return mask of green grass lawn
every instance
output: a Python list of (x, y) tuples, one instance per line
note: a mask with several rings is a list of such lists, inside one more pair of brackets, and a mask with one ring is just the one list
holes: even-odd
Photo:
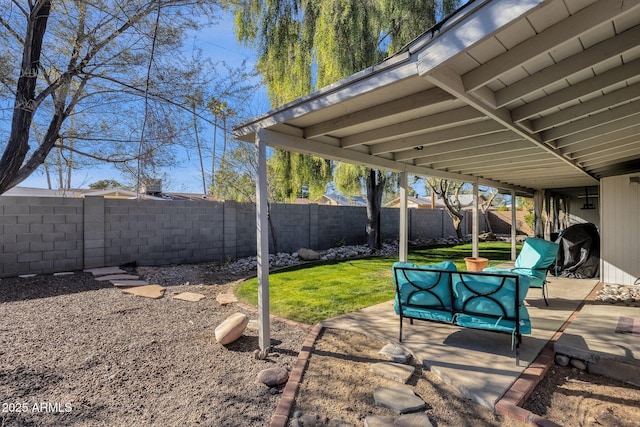
[[(306, 264), (270, 274), (269, 286), (270, 292), (270, 312), (278, 316), (303, 323), (314, 324), (321, 320), (329, 318), (380, 303), (392, 299), (395, 291), (391, 275), (391, 266), (398, 257), (372, 257), (363, 259), (334, 262)], [(472, 244), (454, 246), (415, 248), (409, 252), (409, 261), (418, 264), (430, 264), (448, 260), (454, 261), (459, 270), (465, 270), (464, 257), (472, 255)], [(510, 259), (510, 244), (503, 242), (486, 242), (480, 244), (480, 256), (490, 258), (490, 265), (499, 264)], [(257, 279), (253, 278), (242, 283), (235, 291), (241, 302), (257, 306)]]

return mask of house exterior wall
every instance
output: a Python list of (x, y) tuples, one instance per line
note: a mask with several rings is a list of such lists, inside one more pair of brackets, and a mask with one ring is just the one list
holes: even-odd
[[(159, 265), (216, 261), (256, 255), (256, 221), (255, 206), (250, 203), (199, 201), (166, 201), (106, 199), (96, 196), (81, 198), (1, 196), (0, 204), (0, 277), (9, 277), (22, 274), (41, 274), (123, 264), (135, 262), (141, 265)], [(270, 252), (292, 252), (304, 247), (323, 249), (342, 244), (361, 244), (366, 242), (366, 208), (346, 206), (271, 204)], [(410, 240), (456, 236), (450, 218), (442, 209), (430, 210), (410, 209), (409, 214)], [(382, 239), (398, 239), (399, 208), (383, 208), (381, 222)], [(463, 225), (463, 233), (467, 233), (467, 228)]]
[(640, 235), (640, 184), (630, 182), (630, 178), (640, 176), (637, 174), (605, 178), (601, 180), (600, 210), (601, 220), (600, 232), (601, 238), (601, 280), (605, 283), (612, 283), (626, 285), (640, 284)]
[[(570, 225), (581, 223), (594, 223), (599, 229), (600, 223), (600, 197), (598, 196), (589, 199), (589, 203), (594, 205), (596, 209), (582, 209), (586, 202), (586, 198), (582, 198), (585, 194), (585, 188), (576, 188), (569, 190), (563, 190), (563, 194), (570, 195), (569, 210)], [(589, 194), (596, 194), (599, 192), (597, 187), (589, 187)]]

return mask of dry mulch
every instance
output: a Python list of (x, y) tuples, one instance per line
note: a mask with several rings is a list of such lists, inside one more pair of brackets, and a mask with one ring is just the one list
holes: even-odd
[[(215, 301), (216, 295), (229, 292), (247, 272), (230, 272), (215, 263), (160, 267), (139, 267), (131, 271), (168, 288), (164, 298), (155, 300), (121, 294), (119, 290), (84, 273), (56, 277), (47, 275), (30, 278), (0, 278), (0, 426), (192, 426), (268, 426), (279, 400), (281, 388), (270, 388), (256, 381), (257, 373), (268, 367), (292, 367), (307, 333), (305, 329), (281, 322), (272, 322), (273, 351), (266, 360), (256, 360), (253, 353), (258, 347), (257, 332), (248, 330), (241, 339), (225, 347), (215, 343), (214, 328), (233, 312), (242, 311), (255, 319), (256, 313), (235, 304), (223, 306)], [(375, 377), (369, 371), (370, 362), (382, 360), (378, 352), (384, 343), (351, 332), (326, 330), (317, 341), (294, 403), (294, 411), (317, 416), (320, 426), (331, 420), (347, 421), (359, 426), (368, 414), (391, 415), (387, 410), (374, 407), (372, 395), (376, 385), (389, 381)], [(568, 368), (554, 367), (536, 390), (525, 407), (550, 420), (565, 426), (640, 426), (640, 388)], [(426, 411), (435, 426), (514, 426), (518, 424), (464, 398), (430, 372), (418, 367), (410, 383), (427, 404)], [(195, 303), (175, 300), (170, 297), (185, 290), (207, 295), (204, 300)]]
[[(241, 339), (226, 346), (216, 344), (214, 328), (231, 314), (243, 310), (236, 305), (222, 306), (215, 301), (216, 294), (229, 291), (230, 285), (182, 285), (169, 287), (163, 299), (149, 299), (124, 294), (110, 284), (96, 281), (88, 273), (77, 273), (68, 276), (0, 279), (0, 422), (0, 426), (193, 426), (268, 426), (282, 390), (272, 389), (256, 381), (257, 373), (266, 368), (283, 366), (290, 369), (296, 359), (307, 331), (281, 322), (272, 323), (273, 351), (266, 360), (256, 360), (253, 353), (258, 347), (257, 331), (247, 331)], [(196, 303), (176, 300), (170, 296), (187, 290), (206, 294), (205, 299)], [(252, 318), (256, 318), (255, 312), (245, 311)]]

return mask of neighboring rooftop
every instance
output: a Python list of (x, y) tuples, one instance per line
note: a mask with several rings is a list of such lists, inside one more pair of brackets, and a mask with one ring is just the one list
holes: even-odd
[(5, 196), (34, 197), (56, 197), (79, 198), (98, 196), (110, 199), (121, 199), (121, 200), (141, 198), (147, 200), (213, 200), (213, 198), (208, 199), (207, 197), (200, 194), (180, 193), (175, 193), (139, 194), (133, 191), (120, 188), (108, 189), (72, 189), (66, 190), (23, 187), (15, 187), (1, 195)]

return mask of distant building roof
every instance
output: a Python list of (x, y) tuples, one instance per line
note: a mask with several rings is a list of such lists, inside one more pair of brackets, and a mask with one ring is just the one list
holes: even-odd
[[(138, 198), (138, 193), (128, 190), (120, 188), (108, 189), (80, 189), (60, 190), (26, 187), (14, 187), (2, 194), (4, 196), (35, 197), (56, 197), (79, 198), (98, 196), (110, 199), (134, 199)], [(161, 193), (156, 195), (143, 194), (139, 196), (146, 200), (213, 200), (198, 194), (180, 193)]]
[[(407, 199), (409, 207), (420, 208), (431, 208), (432, 204), (430, 196), (423, 197), (409, 196)], [(463, 209), (472, 207), (473, 203), (473, 194), (460, 194), (459, 199), (461, 206)], [(435, 208), (440, 209), (445, 207), (444, 201), (440, 198), (435, 198)], [(385, 205), (385, 207), (399, 207), (399, 203), (400, 199), (396, 198)], [(480, 199), (484, 199), (484, 195), (479, 195)]]
[(322, 204), (344, 206), (366, 206), (367, 204), (366, 200), (360, 196), (354, 196), (350, 197), (333, 193), (322, 195), (322, 197), (317, 201), (318, 204)]

